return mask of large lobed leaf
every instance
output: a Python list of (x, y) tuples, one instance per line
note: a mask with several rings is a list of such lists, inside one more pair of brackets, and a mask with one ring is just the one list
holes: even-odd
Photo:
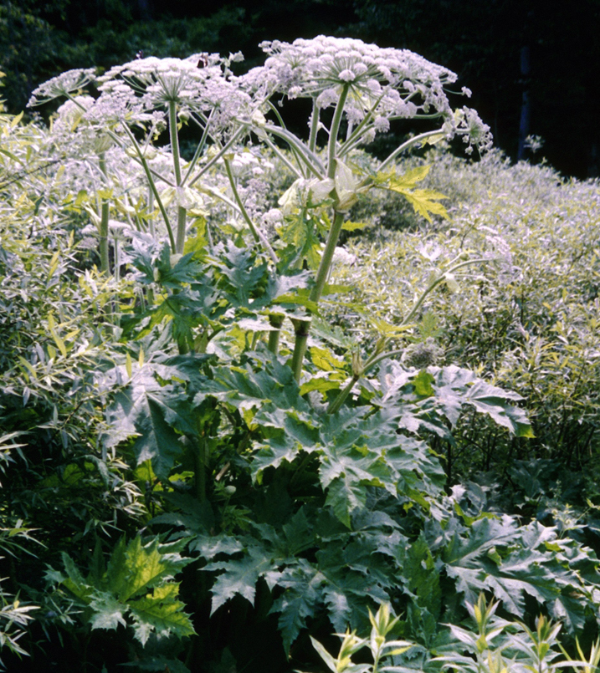
[(131, 625), (138, 640), (144, 645), (153, 631), (162, 638), (172, 634), (181, 637), (189, 636), (195, 633), (189, 617), (184, 611), (185, 605), (178, 599), (179, 585), (172, 580), (191, 560), (180, 555), (182, 545), (160, 545), (157, 538), (144, 544), (138, 535), (128, 543), (123, 536), (113, 550), (105, 569), (98, 548), (94, 565), (88, 576), (84, 577), (68, 554), (63, 554), (64, 575), (51, 570), (47, 575), (49, 580), (61, 584), (75, 597), (78, 602), (88, 608), (84, 615), (92, 629), (114, 630), (120, 625)]

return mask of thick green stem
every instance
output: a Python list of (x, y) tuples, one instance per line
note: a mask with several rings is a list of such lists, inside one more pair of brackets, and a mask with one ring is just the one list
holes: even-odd
[(336, 158), (337, 138), (343, 115), (344, 106), (349, 92), (349, 86), (345, 85), (342, 90), (336, 108), (330, 129), (330, 133), (328, 147), (328, 151), (327, 176), (331, 179), (335, 179), (336, 165)]
[(295, 379), (298, 383), (300, 381), (302, 372), (302, 366), (308, 343), (308, 338), (311, 324), (310, 320), (294, 320), (295, 338), (294, 350), (291, 363), (291, 367), (293, 371)]
[(171, 150), (173, 158), (174, 168), (174, 172), (176, 180), (176, 185), (180, 187), (182, 180), (180, 158), (179, 143), (177, 129), (177, 110), (175, 101), (169, 101), (169, 129), (171, 146)]
[[(101, 273), (110, 274), (108, 233), (109, 227), (109, 203), (108, 199), (103, 197), (101, 200), (101, 215), (99, 229), (99, 248)], [(104, 178), (105, 188), (107, 181), (107, 172), (104, 152), (99, 157), (99, 166)]]
[(344, 219), (344, 214), (336, 211), (330, 232), (321, 259), (314, 285), (309, 296), (311, 301), (318, 303), (322, 295), (329, 273), (335, 251), (343, 225)]
[(327, 412), (328, 414), (332, 414), (337, 412), (341, 407), (343, 403), (346, 399), (350, 393), (355, 384), (359, 380), (360, 376), (356, 374), (354, 374), (344, 388), (340, 392), (336, 398), (328, 405)]
[(115, 237), (113, 241), (114, 255), (114, 275), (116, 280), (119, 281), (120, 279), (120, 270), (119, 247), (119, 240)]
[(179, 206), (177, 210), (177, 234), (176, 245), (175, 249), (177, 254), (183, 254), (185, 245), (186, 231), (187, 211), (184, 207)]
[(309, 140), (308, 144), (310, 152), (315, 153), (316, 149), (317, 138), (320, 122), (320, 118), (319, 109), (316, 104), (316, 101), (313, 101), (313, 106), (311, 118)]
[(269, 316), (269, 321), (272, 327), (276, 328), (269, 332), (268, 348), (272, 353), (276, 354), (278, 353), (280, 337), (281, 333), (281, 328), (284, 319), (283, 316), (275, 315)]
[(154, 218), (153, 214), (154, 208), (154, 194), (151, 187), (148, 192), (148, 200), (147, 207), (149, 215), (149, 232), (154, 239), (156, 236), (156, 232)]
[[(177, 191), (178, 191), (177, 198), (181, 197), (179, 193), (182, 188), (182, 183), (181, 164), (177, 126), (177, 107), (175, 101), (169, 101), (169, 127), (171, 147)], [(179, 204), (177, 211), (177, 232), (175, 248), (176, 254), (183, 254), (184, 250), (186, 231), (187, 210)]]
[[(318, 304), (323, 292), (329, 273), (335, 250), (344, 221), (344, 213), (335, 211), (333, 222), (320, 263), (314, 285), (309, 296), (310, 301)], [(336, 161), (335, 154), (337, 142), (337, 137), (349, 88), (345, 86), (340, 96), (331, 126), (328, 150), (328, 178), (335, 179)], [(297, 381), (300, 380), (303, 359), (306, 352), (310, 327), (310, 320), (297, 320), (296, 325), (296, 337), (292, 363), (292, 367)]]
[[(336, 211), (332, 225), (317, 273), (315, 283), (309, 296), (311, 301), (318, 303), (322, 295), (327, 279), (335, 250), (343, 224), (344, 214)], [(291, 365), (296, 381), (300, 381), (303, 361), (307, 348), (310, 329), (310, 320), (296, 320), (295, 325), (295, 342)], [(343, 109), (348, 93), (348, 87), (345, 86), (339, 99), (331, 126), (328, 150), (328, 171), (327, 176), (331, 179), (335, 179), (336, 165), (335, 153), (337, 142), (337, 137), (343, 114)]]
[[(343, 224), (344, 218), (343, 213), (336, 212), (326, 245), (321, 260), (314, 285), (309, 296), (310, 301), (318, 303), (322, 295), (327, 279), (335, 250)], [(295, 320), (295, 340), (294, 351), (291, 364), (296, 380), (299, 381), (301, 376), (302, 366), (308, 343), (308, 338), (310, 330), (310, 320)]]

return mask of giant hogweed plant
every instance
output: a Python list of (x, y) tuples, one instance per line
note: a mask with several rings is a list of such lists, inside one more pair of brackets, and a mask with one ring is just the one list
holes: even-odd
[[(319, 317), (323, 303), (344, 289), (327, 283), (341, 230), (361, 227), (346, 220), (349, 209), (370, 189), (383, 189), (402, 194), (420, 214), (446, 216), (439, 192), (417, 188), (427, 169), (404, 172), (396, 164), (402, 152), (417, 144), (462, 134), (468, 147), (488, 145), (488, 131), (471, 109), (451, 110), (445, 91), (456, 75), (407, 51), (379, 48), (356, 40), (320, 39), (265, 43), (266, 64), (239, 78), (229, 72), (230, 60), (201, 54), (188, 59), (141, 59), (109, 71), (99, 79), (99, 98), (81, 95), (95, 73), (72, 70), (38, 88), (33, 102), (67, 96), (55, 123), (56, 138), (74, 138), (78, 157), (73, 205), (88, 213), (98, 235), (101, 269), (110, 271), (109, 237), (123, 239), (113, 247), (113, 273), (127, 264), (137, 299), (114, 306), (114, 336), (121, 341), (110, 366), (99, 367), (94, 384), (107, 401), (105, 430), (100, 438), (106, 460), (128, 460), (149, 510), (144, 545), (120, 540), (105, 567), (100, 546), (91, 556), (87, 576), (64, 554), (63, 569), (47, 572), (54, 600), (73, 600), (92, 631), (131, 625), (138, 644), (147, 645), (145, 666), (164, 666), (175, 636), (194, 635), (185, 660), (197, 666), (216, 643), (226, 644), (247, 612), (241, 600), (253, 605), (256, 629), (259, 615), (276, 615), (284, 651), (289, 654), (303, 630), (326, 615), (339, 633), (364, 623), (373, 604), (388, 601), (406, 613), (403, 629), (427, 649), (445, 640), (440, 622), (457, 620), (480, 590), (492, 592), (509, 614), (526, 617), (527, 595), (576, 632), (592, 616), (596, 560), (587, 548), (536, 523), (521, 527), (515, 518), (487, 513), (459, 490), (445, 497), (443, 464), (428, 444), (433, 435), (450, 440), (463, 411), (473, 409), (519, 437), (529, 436), (530, 427), (517, 395), (488, 384), (466, 368), (433, 366), (434, 349), (400, 360), (389, 345), (420, 314), (435, 289), (467, 265), (480, 262), (462, 254), (442, 266), (396, 325), (376, 321), (381, 335), (370, 354), (362, 356), (345, 333)], [(440, 120), (440, 127), (409, 139), (375, 167), (356, 150), (401, 119)], [(257, 197), (256, 177), (273, 161), (290, 172), (292, 183), (275, 204)], [(307, 139), (286, 128), (279, 104), (286, 98), (307, 98), (313, 103)], [(191, 159), (184, 159), (178, 146), (181, 125), (196, 125), (201, 139)], [(181, 589), (170, 578), (187, 564)], [(149, 556), (159, 571), (154, 575), (142, 569)], [(183, 611), (184, 603), (197, 614), (194, 620)], [(286, 318), (294, 327), (290, 335), (283, 329)], [(168, 146), (161, 145), (161, 132), (169, 134)], [(95, 174), (100, 186), (85, 181)]]
[[(274, 265), (287, 270), (307, 264), (317, 270), (307, 297), (311, 307), (317, 305), (323, 294), (345, 215), (358, 198), (375, 186), (402, 193), (420, 213), (445, 215), (439, 192), (413, 189), (426, 171), (399, 177), (395, 162), (402, 152), (417, 144), (460, 134), (471, 148), (489, 146), (489, 131), (472, 109), (452, 111), (444, 88), (456, 80), (455, 74), (405, 50), (383, 49), (357, 41), (321, 37), (287, 44), (278, 42), (262, 44), (269, 57), (264, 65), (239, 78), (233, 78), (228, 66), (237, 56), (226, 59), (200, 54), (184, 60), (145, 58), (112, 69), (99, 78), (100, 97), (95, 101), (88, 96), (74, 95), (93, 79), (93, 70), (70, 71), (40, 86), (33, 94), (31, 105), (59, 96), (70, 98), (58, 118), (81, 140), (87, 139), (88, 153), (97, 155), (98, 171), (108, 182), (106, 151), (111, 143), (127, 151), (143, 170), (148, 186), (147, 198), (138, 199), (136, 227), (154, 232), (152, 217), (142, 215), (158, 208), (173, 256), (183, 254), (190, 214), (198, 214), (199, 191), (227, 201), (227, 197), (207, 180), (209, 169), (221, 161), (231, 189), (231, 206)], [(262, 230), (263, 223), (254, 221), (240, 195), (232, 167), (235, 144), (252, 135), (271, 148), (297, 180), (280, 199), (281, 211), (269, 213), (271, 221), (281, 218), (278, 239), (272, 244)], [(353, 151), (389, 129), (390, 122), (401, 119), (440, 119), (441, 127), (414, 137), (395, 150), (374, 169), (353, 162)], [(312, 100), (309, 139), (302, 139), (289, 131), (272, 100), (279, 96)], [(95, 218), (99, 229), (101, 268), (108, 270), (109, 203), (110, 184), (104, 184)], [(296, 319), (292, 366), (299, 381), (311, 321)], [(191, 162), (182, 161), (178, 129), (182, 123), (194, 124), (202, 135)], [(152, 146), (152, 139), (164, 128), (168, 128), (171, 164), (168, 168)], [(291, 153), (283, 154), (275, 141), (287, 145)], [(271, 321), (278, 328), (282, 318), (273, 314)], [(334, 108), (326, 124), (327, 108)], [(272, 339), (272, 350), (276, 349), (276, 333)]]

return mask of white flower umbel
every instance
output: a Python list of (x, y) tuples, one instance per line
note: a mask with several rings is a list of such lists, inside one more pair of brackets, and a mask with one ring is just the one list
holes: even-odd
[[(210, 168), (207, 163), (194, 175), (194, 169), (206, 147), (206, 142), (210, 137), (219, 151), (215, 161), (227, 151), (246, 128), (239, 128), (238, 119), (250, 120), (254, 110), (251, 97), (238, 86), (228, 69), (230, 61), (239, 59), (237, 54), (224, 59), (217, 55), (196, 54), (186, 59), (149, 57), (112, 68), (99, 79), (101, 94), (98, 104), (108, 106), (114, 101), (116, 114), (122, 113), (120, 121), (146, 172), (149, 183), (164, 218), (174, 252), (182, 254), (186, 235), (186, 208), (183, 201), (178, 204), (176, 228), (172, 228), (141, 147), (128, 127), (138, 123), (146, 124), (149, 120), (148, 116), (164, 111), (167, 117), (173, 163), (174, 185), (177, 189), (192, 185)], [(202, 137), (192, 161), (184, 168), (179, 149), (178, 126), (181, 121), (195, 123), (202, 131)]]
[[(371, 142), (377, 133), (388, 132), (390, 119), (439, 118), (447, 122), (444, 131), (448, 138), (456, 134), (463, 136), (470, 152), (474, 146), (486, 150), (490, 144), (489, 130), (481, 121), (474, 111), (464, 107), (462, 120), (455, 120), (446, 92), (446, 87), (457, 80), (456, 74), (406, 49), (382, 48), (356, 39), (319, 36), (313, 39), (298, 39), (291, 43), (276, 41), (262, 42), (261, 47), (268, 56), (264, 66), (253, 69), (240, 80), (245, 90), (266, 102), (274, 93), (284, 94), (289, 98), (313, 98), (310, 150), (315, 150), (317, 134), (322, 127), (319, 120), (319, 110), (339, 105), (340, 97), (344, 96), (344, 117), (347, 122), (347, 139), (341, 150), (341, 156), (359, 145)], [(463, 95), (470, 95), (470, 91), (463, 88)]]
[(66, 96), (83, 88), (95, 79), (95, 68), (88, 69), (75, 69), (67, 71), (45, 82), (34, 90), (28, 103), (28, 107), (32, 107), (38, 105), (48, 102), (54, 99)]
[(344, 85), (350, 85), (349, 101), (353, 102), (353, 107), (366, 113), (376, 105), (380, 114), (389, 117), (407, 117), (434, 111), (448, 115), (450, 108), (443, 87), (458, 78), (452, 71), (432, 63), (411, 51), (377, 47), (357, 39), (320, 36), (313, 39), (297, 39), (292, 44), (278, 41), (264, 42), (260, 46), (269, 55), (264, 66), (250, 71), (245, 79), (247, 84), (266, 93), (277, 91), (292, 97), (309, 97), (317, 99), (319, 107), (326, 107), (335, 103)]
[(120, 108), (137, 109), (141, 113), (168, 109), (170, 104), (176, 104), (180, 115), (199, 114), (202, 120), (212, 111), (211, 128), (223, 130), (239, 115), (249, 112), (250, 97), (238, 88), (235, 83), (226, 77), (222, 67), (223, 59), (217, 55), (196, 54), (185, 59), (150, 57), (136, 60), (112, 68), (98, 80), (103, 98), (110, 98), (119, 103)]

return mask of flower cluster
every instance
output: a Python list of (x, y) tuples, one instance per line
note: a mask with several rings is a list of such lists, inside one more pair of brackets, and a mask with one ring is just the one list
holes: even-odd
[(466, 154), (472, 154), (474, 146), (480, 151), (488, 151), (492, 146), (492, 135), (490, 131), (490, 127), (482, 121), (477, 112), (473, 108), (464, 107), (454, 111), (454, 115), (445, 122), (443, 129), (449, 139), (454, 136), (460, 136), (467, 146), (465, 150)]
[(246, 85), (267, 95), (280, 91), (289, 97), (313, 97), (319, 107), (327, 107), (336, 103), (344, 87), (349, 89), (348, 114), (359, 119), (376, 106), (379, 118), (395, 118), (412, 117), (419, 113), (427, 114), (432, 111), (446, 115), (451, 112), (443, 86), (456, 80), (456, 75), (447, 69), (432, 63), (411, 51), (377, 47), (357, 39), (320, 36), (313, 39), (297, 39), (291, 44), (278, 41), (264, 42), (260, 45), (268, 56), (264, 66), (250, 71), (245, 79)]
[(114, 67), (99, 79), (101, 95), (98, 103), (114, 110), (116, 115), (145, 120), (148, 114), (165, 109), (171, 103), (177, 103), (180, 117), (193, 116), (204, 125), (207, 116), (211, 116), (212, 128), (224, 128), (237, 118), (249, 113), (250, 99), (222, 69), (224, 61), (219, 55), (196, 54), (185, 59), (147, 57)]
[(83, 88), (95, 79), (95, 68), (88, 69), (75, 69), (67, 71), (45, 82), (34, 90), (28, 103), (28, 107), (32, 107), (38, 105), (48, 102), (54, 99), (66, 96)]

